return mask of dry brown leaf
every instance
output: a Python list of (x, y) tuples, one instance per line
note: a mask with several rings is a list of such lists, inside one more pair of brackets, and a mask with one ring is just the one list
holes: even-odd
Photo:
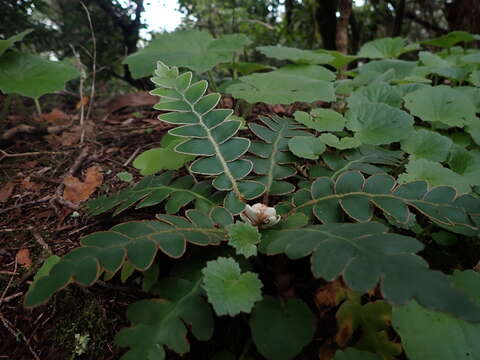
[(87, 105), (89, 101), (89, 97), (88, 96), (84, 96), (80, 101), (79, 100), (75, 107), (77, 111), (78, 110), (83, 106), (86, 106)]
[(62, 124), (63, 124), (68, 120), (70, 119), (70, 116), (62, 111), (56, 108), (54, 108), (50, 113), (42, 114), (42, 119), (49, 123), (57, 125)]
[(346, 297), (348, 289), (344, 284), (342, 280), (336, 279), (335, 281), (327, 283), (323, 286), (318, 289), (315, 294), (315, 302), (321, 314), (324, 314), (333, 308), (337, 307)]
[(28, 178), (24, 178), (20, 183), (20, 186), (24, 189), (28, 190), (32, 190), (36, 191), (42, 188), (43, 187), (41, 184), (31, 181), (30, 177), (26, 177)]
[(37, 166), (38, 162), (39, 161), (33, 160), (32, 161), (28, 161), (20, 165), (19, 164), (19, 168), (31, 169)]
[(158, 101), (158, 97), (152, 95), (144, 91), (140, 91), (140, 92), (124, 94), (116, 97), (109, 103), (108, 107), (108, 111), (111, 113), (121, 109), (121, 108), (126, 107), (151, 106), (155, 105)]
[(103, 176), (100, 166), (92, 166), (86, 170), (85, 176), (85, 180), (83, 182), (76, 177), (70, 176), (65, 177), (64, 182), (65, 187), (63, 195), (64, 199), (73, 203), (77, 204), (81, 202), (86, 201), (103, 182)]
[(321, 360), (330, 360), (334, 358), (335, 353), (338, 348), (338, 347), (331, 343), (331, 340), (328, 340), (320, 346), (319, 351), (319, 355), (318, 359)]
[(15, 185), (15, 183), (11, 181), (10, 181), (0, 188), (0, 202), (5, 202), (9, 199), (13, 192)]
[(28, 248), (23, 248), (18, 251), (16, 255), (16, 259), (19, 264), (27, 268), (31, 267), (32, 263), (32, 261), (30, 257), (30, 253)]

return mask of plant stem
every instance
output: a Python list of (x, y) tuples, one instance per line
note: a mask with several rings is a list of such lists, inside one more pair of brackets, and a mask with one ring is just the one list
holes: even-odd
[(39, 116), (41, 117), (42, 115), (42, 111), (41, 106), (37, 97), (36, 98), (35, 96), (34, 101), (36, 108), (36, 110)]
[(243, 360), (246, 355), (247, 355), (251, 345), (252, 341), (251, 337), (249, 337), (244, 346), (242, 352), (239, 357), (238, 360)]
[(210, 85), (214, 92), (219, 92), (218, 88), (213, 78), (213, 74), (211, 70), (208, 70), (207, 74), (209, 79)]

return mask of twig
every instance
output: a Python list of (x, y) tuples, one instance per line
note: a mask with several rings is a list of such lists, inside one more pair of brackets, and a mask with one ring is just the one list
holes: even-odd
[(61, 183), (60, 181), (55, 179), (51, 179), (51, 178), (40, 175), (33, 175), (30, 177), (34, 180), (36, 180), (44, 182), (58, 185)]
[(93, 25), (90, 14), (88, 9), (82, 1), (80, 3), (81, 5), (84, 9), (86, 13), (89, 24), (90, 31), (92, 36), (93, 53), (93, 57), (92, 62), (93, 60), (92, 69), (92, 80), (91, 89), (88, 108), (87, 110), (86, 119), (88, 120), (90, 116), (91, 111), (93, 104), (95, 92), (96, 69), (96, 55), (97, 51), (96, 46), (96, 40)]
[(20, 274), (16, 272), (6, 271), (2, 270), (1, 272), (0, 270), (0, 274), (3, 275), (18, 275)]
[(258, 24), (265, 27), (270, 30), (275, 30), (275, 27), (265, 22), (259, 21), (261, 20), (250, 19), (247, 19), (239, 21), (242, 22), (246, 22), (251, 23)]
[(48, 245), (40, 235), (38, 232), (34, 231), (32, 231), (32, 234), (34, 238), (41, 247), (47, 252), (51, 255), (53, 254), (49, 246)]
[(21, 337), (22, 339), (26, 344), (29, 350), (35, 359), (36, 360), (41, 360), (31, 346), (28, 340), (22, 332), (14, 327), (14, 325), (9, 322), (3, 315), (0, 311), (0, 319), (5, 327), (11, 334), (13, 336), (16, 338)]
[(75, 173), (81, 166), (83, 162), (86, 158), (88, 155), (90, 149), (88, 147), (84, 147), (75, 161), (67, 172), (65, 173), (64, 177), (69, 176), (73, 176)]
[(36, 127), (24, 124), (21, 124), (5, 131), (1, 137), (1, 140), (8, 140), (13, 137), (18, 133), (33, 133), (37, 131)]
[(71, 236), (75, 234), (93, 226), (99, 225), (98, 224), (102, 221), (97, 221), (95, 222), (87, 225), (80, 228), (78, 228), (68, 233), (68, 236)]
[(80, 74), (79, 90), (80, 98), (80, 118), (79, 122), (81, 129), (80, 144), (83, 144), (85, 132), (84, 123), (84, 108), (85, 108), (83, 100), (84, 98), (83, 90), (84, 82), (86, 78), (86, 73), (83, 65), (81, 62), (80, 56), (72, 45), (70, 45), (75, 58), (76, 60), (78, 70), (79, 68)]
[(0, 161), (4, 158), (11, 157), (26, 157), (31, 156), (44, 155), (61, 154), (68, 153), (68, 151), (49, 151), (35, 152), (19, 153), (11, 154), (13, 153), (8, 153), (2, 150), (0, 150)]
[(125, 162), (123, 165), (124, 167), (128, 166), (128, 165), (135, 157), (138, 153), (140, 151), (141, 147), (138, 147), (132, 154)]
[[(73, 210), (78, 209), (78, 205), (74, 204), (67, 200), (63, 199), (62, 194), (64, 187), (64, 180), (58, 186), (53, 197), (50, 199), (50, 203), (58, 214), (58, 210), (55, 204), (56, 202), (69, 208)], [(73, 176), (75, 172), (79, 169), (84, 161), (87, 157), (90, 150), (88, 146), (84, 147), (75, 161), (66, 173), (64, 174), (63, 179), (64, 179), (68, 176)]]
[[(13, 280), (14, 275), (12, 275), (9, 280), (6, 287), (5, 288), (0, 298), (0, 303), (3, 302), (3, 301), (8, 290), (11, 285), (11, 284)], [(14, 269), (13, 273), (15, 273), (17, 272), (18, 262), (16, 258), (15, 259)]]
[(34, 101), (36, 108), (37, 112), (40, 118), (42, 115), (42, 111), (41, 106), (37, 97), (36, 98), (35, 96)]
[(23, 124), (18, 125), (5, 131), (0, 138), (0, 140), (6, 141), (12, 138), (19, 133), (23, 133), (38, 134), (42, 135), (45, 134), (57, 134), (61, 132), (70, 128), (73, 124), (73, 122), (69, 123), (71, 124), (64, 125), (44, 127), (37, 127), (29, 125)]
[(5, 297), (0, 301), (0, 304), (9, 302), (10, 301), (14, 299), (23, 295), (23, 292), (18, 292), (18, 293)]
[[(46, 197), (36, 200), (23, 203), (19, 204), (9, 207), (5, 208), (0, 210), (0, 214), (2, 214), (12, 210), (31, 205), (35, 205), (41, 203), (50, 201), (52, 198), (52, 196), (46, 196)], [(0, 230), (0, 232), (9, 232), (5, 230), (4, 230)], [(20, 229), (23, 230), (30, 230), (28, 229)], [(15, 230), (14, 228), (12, 231)], [(11, 229), (6, 229), (9, 230)]]

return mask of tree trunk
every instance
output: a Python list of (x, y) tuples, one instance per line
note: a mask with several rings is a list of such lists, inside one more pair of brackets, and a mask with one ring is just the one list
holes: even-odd
[(337, 0), (316, 0), (315, 5), (315, 18), (317, 29), (321, 36), (323, 45), (323, 48), (330, 50), (336, 50), (336, 26), (337, 20), (336, 16), (337, 6)]
[(446, 17), (449, 25), (450, 31), (457, 30), (461, 30), (476, 34), (480, 33), (480, 0), (454, 0), (450, 2), (445, 1)]
[(402, 33), (402, 29), (403, 21), (405, 14), (406, 1), (404, 0), (399, 0), (396, 5), (397, 5), (395, 9), (395, 17), (394, 24), (392, 30), (392, 35), (393, 37), (400, 36)]
[(287, 33), (293, 32), (292, 31), (292, 21), (294, 5), (294, 0), (285, 0), (285, 17), (286, 29)]
[(351, 39), (351, 43), (350, 47), (351, 49), (351, 53), (354, 54), (358, 53), (360, 46), (360, 32), (358, 23), (355, 16), (355, 12), (352, 11), (350, 18)]
[(349, 21), (352, 11), (352, 0), (339, 0), (339, 9), (340, 15), (337, 21), (336, 28), (336, 50), (344, 54), (348, 54), (348, 29)]

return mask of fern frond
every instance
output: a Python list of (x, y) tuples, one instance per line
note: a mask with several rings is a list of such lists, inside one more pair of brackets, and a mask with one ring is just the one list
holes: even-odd
[[(367, 222), (372, 219), (375, 207), (402, 224), (406, 224), (412, 215), (409, 208), (414, 208), (434, 222), (447, 226), (461, 226), (478, 232), (479, 228), (472, 218), (480, 208), (480, 199), (467, 195), (459, 197), (453, 188), (445, 186), (440, 186), (429, 189), (427, 182), (419, 181), (403, 184), (397, 184), (394, 178), (386, 174), (377, 174), (366, 179), (359, 171), (348, 171), (341, 174), (336, 180), (326, 177), (319, 177), (312, 184), (310, 190), (304, 189), (297, 192), (293, 198), (294, 207), (293, 211), (312, 212), (322, 223), (341, 222), (345, 213), (354, 220), (360, 222)], [(478, 209), (472, 211), (472, 207)]]
[(192, 173), (216, 177), (212, 184), (217, 190), (230, 191), (225, 200), (225, 205), (236, 214), (244, 209), (243, 201), (253, 199), (264, 193), (266, 187), (259, 182), (243, 180), (250, 172), (253, 166), (251, 161), (239, 158), (249, 150), (250, 143), (248, 139), (235, 136), (241, 126), (241, 122), (237, 120), (228, 120), (233, 111), (224, 109), (214, 109), (221, 97), (219, 93), (204, 95), (207, 88), (207, 82), (202, 80), (192, 84), (192, 72), (187, 72), (179, 75), (177, 67), (169, 67), (159, 61), (152, 81), (160, 88), (153, 90), (150, 94), (161, 96), (160, 102), (153, 108), (169, 112), (160, 115), (159, 119), (170, 124), (181, 125), (169, 131), (172, 135), (184, 137), (185, 141), (174, 147), (175, 151), (200, 157), (189, 166)]
[[(370, 175), (386, 172), (381, 166), (396, 167), (400, 165), (403, 159), (404, 153), (400, 151), (394, 151), (371, 146), (362, 146), (359, 148), (343, 152), (342, 155), (331, 153), (325, 154), (321, 157), (323, 161), (331, 171), (328, 175), (334, 179), (344, 172), (350, 170), (358, 170)], [(321, 169), (322, 175), (327, 175), (324, 168)], [(314, 167), (312, 169), (319, 169)]]
[(81, 247), (75, 249), (63, 257), (51, 270), (49, 274), (40, 278), (30, 286), (25, 298), (25, 306), (37, 306), (48, 300), (52, 295), (72, 282), (85, 286), (89, 286), (96, 282), (102, 273), (107, 272), (112, 276), (118, 272), (127, 259), (137, 269), (141, 271), (147, 270), (153, 262), (158, 250), (170, 257), (175, 258), (181, 257), (185, 252), (187, 243), (203, 246), (212, 245), (218, 245), (226, 236), (226, 231), (221, 227), (234, 223), (231, 214), (223, 208), (215, 208), (207, 215), (195, 209), (185, 211), (187, 218), (170, 215), (158, 215), (158, 221), (131, 221), (114, 226), (110, 230), (97, 232), (86, 236), (81, 239)]
[(166, 213), (171, 214), (178, 212), (179, 209), (194, 201), (196, 208), (209, 209), (219, 204), (212, 196), (213, 189), (211, 185), (206, 181), (195, 183), (192, 176), (184, 176), (173, 180), (174, 172), (166, 172), (157, 176), (148, 176), (144, 178), (139, 182), (124, 189), (112, 195), (99, 197), (86, 203), (86, 205), (89, 215), (97, 215), (106, 212), (115, 208), (114, 216), (136, 204), (136, 209), (156, 205), (166, 200), (165, 207)]
[(277, 116), (265, 117), (261, 116), (259, 120), (262, 124), (250, 123), (249, 126), (250, 130), (259, 138), (264, 141), (253, 141), (249, 152), (257, 156), (248, 158), (253, 162), (253, 171), (261, 177), (255, 178), (265, 185), (267, 195), (284, 195), (292, 192), (296, 189), (293, 184), (283, 180), (296, 174), (296, 169), (290, 165), (298, 159), (288, 151), (288, 139), (294, 136), (305, 136), (310, 135), (303, 126), (288, 118), (284, 118)]

